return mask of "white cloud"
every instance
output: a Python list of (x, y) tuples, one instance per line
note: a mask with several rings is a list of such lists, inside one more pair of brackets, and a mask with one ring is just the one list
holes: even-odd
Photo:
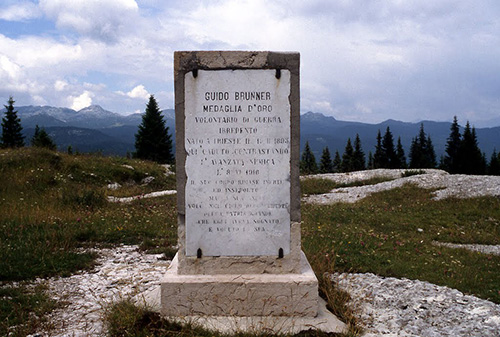
[[(152, 93), (167, 107), (173, 107), (172, 55), (174, 50), (194, 50), (221, 49), (297, 51), (301, 53), (301, 95), (302, 109), (331, 114), (338, 118), (376, 122), (391, 118), (407, 120), (428, 116), (435, 119), (450, 120), (454, 114), (461, 115), (468, 111), (475, 111), (474, 118), (494, 117), (499, 114), (500, 66), (500, 22), (497, 17), (500, 2), (442, 1), (397, 0), (384, 2), (309, 0), (278, 0), (270, 2), (264, 0), (172, 1), (150, 0), (39, 0), (39, 11), (55, 23), (57, 30), (45, 24), (40, 34), (13, 38), (0, 34), (0, 98), (13, 94), (24, 99), (20, 104), (32, 104), (46, 100), (47, 104), (59, 106), (95, 102), (117, 112), (142, 111), (145, 99)], [(9, 19), (37, 17), (34, 2), (7, 0), (6, 10), (0, 14)], [(27, 14), (13, 14), (21, 8), (28, 8)], [(34, 25), (43, 20), (32, 20)]]
[(150, 95), (147, 91), (143, 85), (139, 85), (135, 87), (130, 91), (126, 94), (126, 95), (131, 98), (139, 98), (147, 100), (148, 99)]
[(0, 11), (0, 19), (8, 21), (23, 21), (39, 17), (41, 14), (36, 4), (29, 2), (24, 2), (12, 5), (8, 7), (4, 8)]
[(72, 101), (71, 109), (73, 109), (77, 111), (89, 106), (92, 104), (92, 98), (93, 94), (92, 93), (88, 91), (84, 91), (80, 96), (76, 97), (69, 97)]
[(69, 84), (65, 81), (61, 80), (56, 80), (56, 82), (54, 84), (54, 89), (57, 91), (63, 91), (68, 85)]
[(56, 24), (59, 28), (70, 28), (82, 35), (105, 41), (116, 41), (122, 30), (128, 27), (133, 26), (134, 22), (133, 17), (138, 13), (138, 4), (133, 0), (115, 0), (111, 1), (91, 0), (40, 0), (40, 7), (48, 17), (55, 20)]

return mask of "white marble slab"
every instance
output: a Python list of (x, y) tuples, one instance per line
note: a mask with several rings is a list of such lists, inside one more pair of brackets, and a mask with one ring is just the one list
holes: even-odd
[(195, 78), (191, 72), (185, 75), (185, 128), (186, 172), (187, 176), (185, 196), (186, 208), (186, 256), (196, 256), (200, 248), (203, 256), (277, 256), (281, 248), (285, 256), (290, 250), (290, 72), (282, 69), (280, 79), (276, 78), (276, 70), (199, 70)]

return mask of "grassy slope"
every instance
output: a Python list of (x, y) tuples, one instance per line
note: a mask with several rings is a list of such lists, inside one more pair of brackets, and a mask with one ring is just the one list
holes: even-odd
[[(80, 252), (77, 248), (95, 245), (124, 243), (139, 244), (148, 249), (170, 253), (169, 247), (177, 242), (175, 196), (139, 200), (127, 205), (106, 203), (106, 195), (126, 196), (158, 190), (175, 188), (174, 177), (166, 178), (162, 167), (150, 162), (93, 156), (73, 156), (28, 148), (19, 150), (0, 150), (0, 175), (3, 179), (0, 189), (0, 281), (25, 280), (54, 275), (67, 275), (92, 265), (94, 256)], [(303, 247), (320, 280), (322, 291), (337, 314), (353, 324), (351, 332), (356, 333), (355, 320), (346, 303), (348, 295), (335, 291), (323, 276), (323, 272), (340, 271), (374, 272), (381, 275), (414, 278), (452, 287), (500, 303), (500, 258), (461, 250), (455, 250), (431, 245), (431, 240), (471, 243), (500, 244), (500, 200), (496, 198), (432, 201), (429, 191), (407, 186), (401, 189), (383, 192), (354, 204), (338, 204), (327, 206), (303, 205)], [(30, 312), (40, 317), (57, 305), (44, 296), (43, 289), (28, 289), (21, 286), (0, 288), (0, 335), (6, 335), (8, 330), (19, 336), (35, 331), (39, 322)], [(164, 335), (165, 331), (176, 328), (139, 312), (140, 323), (117, 323), (117, 331), (145, 331), (145, 335)], [(311, 178), (303, 182), (303, 190), (309, 193), (323, 192), (332, 188)], [(148, 175), (155, 176), (154, 182), (147, 186), (139, 186), (139, 182)], [(105, 186), (113, 181), (125, 186), (117, 191), (110, 191)], [(184, 331), (178, 335), (191, 336), (200, 332)], [(130, 309), (122, 304), (116, 307), (117, 312)]]
[[(165, 177), (163, 168), (153, 163), (135, 160), (85, 155), (72, 156), (45, 150), (26, 148), (17, 150), (0, 150), (0, 176), (4, 179), (0, 185), (0, 227), (2, 231), (0, 238), (0, 281), (19, 281), (56, 275), (68, 275), (80, 269), (90, 267), (95, 257), (91, 254), (79, 252), (77, 248), (91, 245), (124, 243), (131, 244), (141, 244), (144, 248), (167, 251), (176, 243), (176, 223), (175, 196), (143, 200), (126, 205), (108, 203), (105, 198), (109, 194), (130, 195), (158, 190), (175, 188), (175, 177)], [(5, 335), (9, 327), (23, 321), (28, 327), (19, 326), (14, 331), (16, 336), (26, 334), (36, 326), (28, 312), (44, 312), (53, 306), (40, 289), (28, 290), (21, 286), (12, 288), (4, 287), (0, 299), (0, 335)], [(141, 179), (151, 175), (156, 178), (149, 186), (139, 186)], [(107, 190), (106, 184), (116, 182), (125, 186), (118, 191)], [(131, 165), (134, 170), (122, 165)]]
[(500, 303), (500, 257), (472, 252), (462, 249), (451, 249), (432, 245), (433, 240), (444, 242), (492, 244), (500, 245), (500, 199), (492, 197), (469, 199), (448, 199), (440, 201), (431, 201), (431, 191), (405, 185), (403, 188), (378, 193), (354, 204), (339, 203), (327, 206), (311, 205), (303, 205), (302, 212), (303, 222), (303, 247), (308, 256), (324, 254), (326, 260), (331, 260), (335, 270), (341, 272), (371, 272), (381, 275), (423, 280), (458, 289), (464, 292)]

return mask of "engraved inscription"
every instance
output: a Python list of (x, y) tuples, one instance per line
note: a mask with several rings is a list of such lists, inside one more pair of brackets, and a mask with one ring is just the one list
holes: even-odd
[(283, 69), (281, 79), (276, 79), (274, 70), (199, 70), (196, 79), (189, 73), (185, 75), (185, 136), (186, 164), (186, 256), (196, 256), (198, 248), (203, 251), (203, 256), (242, 256), (277, 255), (281, 247), (285, 255), (289, 253), (290, 245), (290, 72)]

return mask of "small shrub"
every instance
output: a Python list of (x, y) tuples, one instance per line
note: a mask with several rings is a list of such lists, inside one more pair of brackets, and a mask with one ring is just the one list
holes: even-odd
[(420, 170), (406, 170), (402, 173), (401, 174), (402, 177), (409, 177), (411, 176), (424, 174), (427, 172), (424, 170), (418, 169)]

